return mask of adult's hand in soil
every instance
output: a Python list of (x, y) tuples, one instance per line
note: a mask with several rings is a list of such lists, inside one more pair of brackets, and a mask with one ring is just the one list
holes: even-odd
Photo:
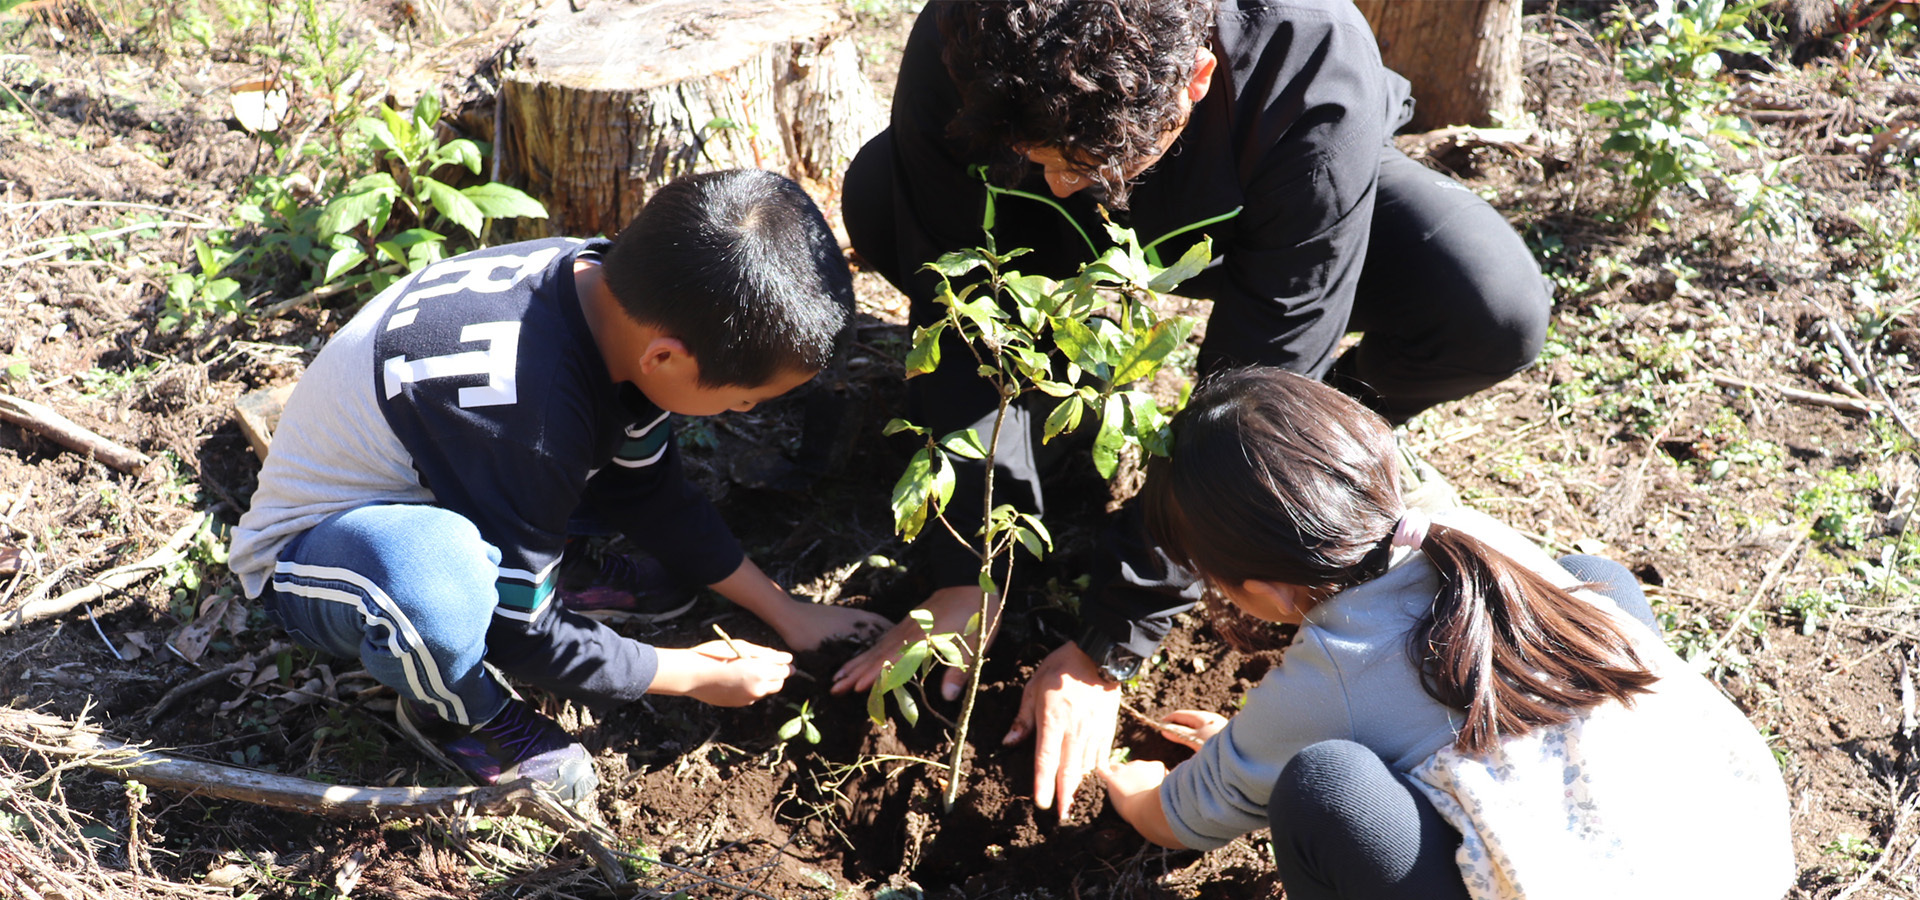
[[(845, 664), (835, 673), (831, 693), (868, 690), (879, 677), (886, 663), (898, 660), (904, 647), (925, 637), (920, 627), (912, 618), (907, 618), (892, 627), (869, 648)], [(932, 634), (962, 634), (970, 619), (981, 612), (982, 591), (976, 586), (963, 585), (937, 590), (919, 607), (933, 614)], [(950, 700), (957, 698), (965, 684), (966, 674), (962, 669), (949, 668), (941, 678), (941, 695)], [(996, 596), (987, 617), (990, 622), (998, 619), (999, 600)], [(975, 642), (970, 635), (961, 642), (969, 649)]]
[(1011, 745), (1035, 734), (1034, 791), (1036, 805), (1043, 810), (1058, 804), (1058, 817), (1063, 823), (1070, 815), (1073, 799), (1082, 782), (1111, 752), (1121, 697), (1119, 686), (1104, 679), (1091, 657), (1071, 642), (1046, 656), (1025, 687), (1018, 715), (1002, 742)]
[(648, 693), (687, 696), (715, 706), (743, 706), (778, 692), (793, 670), (791, 654), (745, 641), (708, 641), (690, 649), (658, 649), (658, 671)]
[(1160, 733), (1169, 740), (1197, 751), (1203, 744), (1226, 726), (1228, 718), (1219, 714), (1207, 711), (1184, 709), (1168, 713), (1160, 723)]

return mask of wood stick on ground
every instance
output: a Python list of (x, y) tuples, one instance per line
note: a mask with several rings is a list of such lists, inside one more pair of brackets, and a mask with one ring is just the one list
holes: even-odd
[(214, 763), (175, 757), (115, 740), (92, 727), (31, 711), (0, 709), (0, 741), (52, 756), (71, 758), (86, 766), (166, 790), (187, 792), (307, 814), (339, 818), (412, 819), (454, 815), (519, 815), (536, 820), (561, 833), (588, 855), (608, 881), (621, 885), (627, 882), (617, 854), (610, 849), (611, 835), (524, 780), (494, 786), (459, 788), (393, 788), (335, 785)]
[(1701, 658), (1712, 664), (1720, 652), (1730, 641), (1747, 617), (1771, 591), (1774, 582), (1796, 555), (1800, 547), (1807, 539), (1810, 532), (1802, 529), (1794, 538), (1789, 545), (1768, 567), (1749, 601), (1733, 616), (1726, 630)]
[(52, 409), (43, 405), (0, 393), (0, 420), (34, 431), (73, 451), (92, 456), (120, 472), (132, 473), (151, 462), (151, 458), (140, 452), (116, 443), (81, 426)]
[(1785, 399), (1805, 404), (1824, 406), (1857, 413), (1868, 414), (1878, 411), (1881, 404), (1873, 401), (1810, 392), (1788, 387), (1763, 384), (1723, 374), (1709, 374), (1709, 379), (1717, 385), (1729, 388), (1776, 393)]
[[(359, 282), (336, 282), (331, 284), (323, 285), (307, 292), (269, 305), (261, 309), (258, 315), (262, 318), (273, 318), (299, 307), (359, 287)], [(376, 271), (376, 274), (399, 274), (405, 268), (399, 264), (392, 264)]]
[(1910, 439), (1920, 439), (1914, 428), (1882, 383), (1869, 371), (1838, 321), (1830, 315), (1824, 320), (1831, 342), (1840, 350), (1844, 360), (1853, 374), (1878, 394), (1887, 414)]
[(186, 544), (195, 536), (218, 507), (204, 513), (195, 515), (172, 534), (164, 545), (137, 562), (107, 570), (91, 580), (88, 584), (50, 599), (30, 598), (17, 609), (7, 613), (0, 613), (0, 635), (26, 625), (63, 614), (79, 606), (131, 585), (181, 558)]

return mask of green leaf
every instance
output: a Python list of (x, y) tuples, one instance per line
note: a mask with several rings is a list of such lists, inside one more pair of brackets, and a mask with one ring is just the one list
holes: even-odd
[(234, 296), (240, 289), (239, 282), (230, 278), (218, 278), (208, 282), (202, 292), (209, 298), (217, 302), (225, 302)]
[(416, 180), (417, 189), (420, 195), (426, 198), (439, 213), (467, 230), (474, 237), (478, 237), (485, 218), (474, 203), (459, 191), (437, 180), (423, 176)]
[(1042, 442), (1046, 443), (1061, 434), (1077, 429), (1082, 419), (1085, 407), (1084, 401), (1076, 395), (1071, 395), (1055, 406), (1045, 421)]
[(1051, 551), (1054, 547), (1050, 532), (1042, 521), (1036, 516), (1024, 512), (1020, 514), (1020, 520), (1042, 540), (1047, 550)]
[(940, 363), (940, 337), (947, 326), (944, 320), (932, 326), (915, 328), (912, 346), (905, 361), (906, 377), (910, 378), (935, 371)]
[(1200, 273), (1211, 260), (1211, 238), (1204, 238), (1187, 250), (1175, 264), (1152, 276), (1148, 284), (1148, 289), (1158, 293), (1167, 293), (1181, 283)]
[[(885, 693), (881, 688), (881, 683), (877, 678), (869, 691), (866, 707), (869, 719), (877, 726), (885, 727), (886, 723), (885, 706)], [(883, 678), (885, 669), (883, 664)]]
[(809, 744), (819, 744), (823, 736), (811, 720), (804, 722), (804, 734), (805, 738)]
[[(367, 117), (359, 119), (356, 124), (366, 135), (375, 148), (397, 156), (402, 155), (402, 141), (396, 134), (392, 121), (384, 121), (391, 115), (397, 122), (397, 116), (389, 109), (381, 108), (381, 118)], [(401, 123), (402, 130), (409, 128), (405, 124)]]
[(796, 716), (783, 724), (777, 731), (777, 736), (781, 741), (790, 740), (798, 735), (804, 723), (802, 719)]
[(929, 636), (928, 642), (935, 656), (942, 664), (953, 667), (964, 667), (966, 663), (965, 653), (960, 644), (958, 635), (949, 634)]
[(896, 525), (896, 531), (909, 541), (915, 538), (924, 526), (932, 509), (929, 495), (933, 482), (933, 462), (932, 451), (924, 448), (913, 454), (893, 489), (890, 502)]
[(921, 630), (923, 634), (931, 634), (936, 620), (932, 612), (923, 608), (916, 608), (910, 611), (909, 616)]
[(543, 219), (548, 217), (548, 211), (540, 201), (522, 191), (507, 185), (493, 182), (466, 188), (461, 191), (487, 218), (528, 218)]
[(441, 103), (435, 91), (430, 90), (422, 93), (415, 105), (412, 116), (414, 125), (421, 133), (430, 131), (436, 126), (441, 114)]
[(884, 692), (891, 692), (900, 688), (915, 678), (919, 673), (920, 667), (931, 653), (930, 649), (924, 641), (917, 641), (903, 648), (901, 657), (884, 668), (879, 680), (879, 689)]
[(941, 448), (948, 452), (964, 458), (977, 460), (986, 458), (987, 450), (977, 432), (970, 428), (946, 436), (940, 443)]
[[(1023, 311), (1028, 309), (1041, 313), (1051, 313), (1058, 304), (1053, 295), (1060, 287), (1055, 280), (1039, 274), (1014, 274), (1008, 276), (1004, 283), (1008, 292), (1017, 302)], [(1036, 326), (1023, 316), (1023, 322), (1027, 324), (1030, 330), (1036, 330)]]
[(1169, 355), (1183, 343), (1194, 327), (1193, 321), (1185, 316), (1157, 322), (1114, 366), (1115, 371), (1111, 383), (1116, 386), (1124, 385), (1153, 375)]
[(481, 172), (482, 160), (478, 146), (468, 139), (456, 139), (434, 149), (429, 160), (429, 170), (442, 165), (460, 165), (474, 174)]
[(1102, 406), (1100, 428), (1095, 440), (1093, 454), (1096, 469), (1103, 478), (1111, 478), (1117, 469), (1120, 451), (1124, 445), (1124, 435), (1122, 430), (1124, 419), (1124, 403), (1117, 397), (1110, 396)]
[(354, 247), (336, 250), (329, 259), (322, 283), (330, 283), (340, 276), (358, 266), (367, 259), (367, 255), (360, 247)]
[(896, 688), (891, 693), (904, 718), (906, 718), (910, 725), (917, 725), (919, 714), (919, 708), (913, 698), (902, 688)]
[(935, 508), (941, 510), (946, 509), (952, 497), (955, 487), (955, 473), (952, 465), (948, 464), (943, 457), (932, 473), (932, 490), (935, 500)]
[(883, 436), (889, 436), (903, 432), (910, 432), (916, 434), (926, 434), (926, 429), (901, 418), (893, 418), (883, 428)]
[(1092, 330), (1083, 322), (1072, 319), (1064, 319), (1055, 324), (1054, 334), (1056, 345), (1073, 363), (1092, 370), (1092, 363), (1100, 361), (1100, 342)]
[(948, 278), (954, 278), (966, 274), (987, 263), (985, 256), (978, 249), (968, 249), (944, 254), (937, 261), (924, 265), (923, 269), (931, 270)]
[[(359, 178), (342, 194), (327, 204), (317, 224), (321, 236), (330, 236), (347, 232), (363, 223), (378, 221), (382, 226), (390, 214), (393, 202), (400, 191), (391, 176), (384, 173)], [(377, 234), (377, 226), (368, 230)]]

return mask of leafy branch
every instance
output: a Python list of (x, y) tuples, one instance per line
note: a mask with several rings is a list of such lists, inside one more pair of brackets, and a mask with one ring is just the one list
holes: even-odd
[[(907, 378), (930, 374), (944, 365), (969, 365), (995, 389), (997, 405), (988, 437), (970, 428), (942, 435), (900, 418), (887, 424), (887, 434), (909, 432), (925, 438), (892, 490), (891, 504), (897, 531), (911, 541), (936, 522), (977, 555), (982, 603), (961, 633), (935, 633), (932, 613), (913, 612), (923, 635), (887, 666), (869, 693), (868, 713), (883, 725), (889, 695), (908, 723), (918, 722), (919, 708), (905, 686), (925, 677), (937, 663), (967, 670), (968, 678), (949, 759), (945, 805), (950, 809), (964, 780), (966, 737), (978, 693), (985, 648), (998, 627), (998, 603), (1012, 580), (1012, 550), (1020, 546), (1039, 559), (1052, 548), (1051, 534), (1040, 519), (1009, 504), (993, 505), (995, 461), (1011, 408), (1038, 393), (1054, 402), (1043, 423), (1043, 443), (1094, 425), (1093, 459), (1102, 477), (1112, 478), (1129, 447), (1144, 454), (1165, 455), (1170, 411), (1148, 389), (1171, 355), (1187, 341), (1196, 323), (1189, 317), (1160, 318), (1152, 303), (1203, 269), (1211, 258), (1211, 240), (1199, 240), (1171, 266), (1161, 265), (1155, 246), (1168, 237), (1223, 220), (1233, 213), (1190, 226), (1144, 246), (1131, 230), (1106, 222), (1110, 246), (1065, 282), (1009, 267), (1026, 249), (998, 250), (992, 234), (998, 198), (1003, 194), (1038, 200), (1060, 209), (1052, 200), (1023, 192), (989, 188), (984, 222), (984, 246), (947, 254), (925, 267), (941, 278), (936, 300), (946, 311), (938, 321), (915, 330), (906, 363)], [(956, 459), (978, 462), (986, 471), (979, 531), (966, 536), (946, 517), (956, 485)], [(943, 339), (956, 336), (968, 353), (964, 359), (943, 359)]]

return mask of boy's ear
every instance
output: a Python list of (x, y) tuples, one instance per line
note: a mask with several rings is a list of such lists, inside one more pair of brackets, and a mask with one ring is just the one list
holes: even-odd
[(1210, 87), (1210, 83), (1217, 67), (1217, 58), (1210, 48), (1203, 47), (1199, 52), (1195, 70), (1187, 86), (1189, 102), (1197, 103), (1205, 97)]
[(682, 364), (693, 359), (692, 355), (685, 345), (677, 338), (658, 336), (649, 340), (640, 356), (639, 365), (641, 374), (650, 375), (664, 367), (670, 367)]

